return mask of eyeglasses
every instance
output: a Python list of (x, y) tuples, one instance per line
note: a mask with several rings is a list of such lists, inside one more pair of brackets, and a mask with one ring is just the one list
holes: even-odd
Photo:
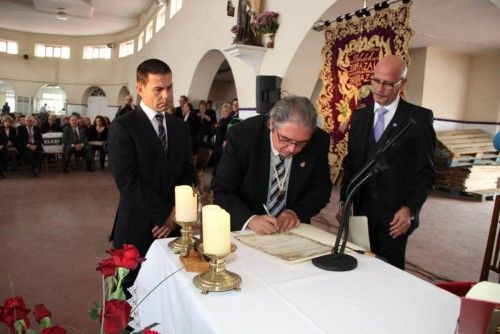
[(384, 81), (374, 77), (373, 76), (370, 80), (373, 86), (375, 84), (381, 85), (386, 89), (394, 89), (396, 85), (400, 84), (404, 79), (402, 78), (395, 82)]
[(280, 142), (284, 144), (285, 146), (289, 146), (293, 145), (297, 147), (302, 147), (306, 145), (309, 141), (310, 140), (300, 141), (295, 141), (281, 135), (280, 134), (276, 129), (275, 131)]

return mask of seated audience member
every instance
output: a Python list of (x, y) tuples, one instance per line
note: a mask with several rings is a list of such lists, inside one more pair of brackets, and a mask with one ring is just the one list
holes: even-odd
[(64, 128), (68, 126), (70, 126), (69, 119), (70, 121), (70, 117), (67, 116), (63, 118), (63, 121), (62, 128)]
[(175, 110), (175, 114), (178, 118), (183, 119), (183, 112), (182, 107), (184, 104), (189, 102), (187, 96), (183, 95), (181, 95), (179, 99), (179, 107), (176, 107)]
[(41, 129), (41, 125), (40, 118), (37, 116), (33, 116), (33, 126), (37, 127)]
[(103, 117), (98, 115), (95, 119), (92, 127), (89, 131), (89, 135), (88, 137), (89, 141), (93, 141), (102, 142), (102, 145), (92, 145), (92, 157), (95, 158), (95, 152), (99, 150), (99, 155), (100, 167), (102, 171), (105, 166), (106, 151), (105, 150), (105, 144), (107, 140), (108, 132), (108, 128)]
[(32, 171), (33, 175), (37, 177), (41, 175), (41, 166), (43, 153), (42, 148), (43, 141), (41, 132), (40, 128), (34, 126), (34, 116), (26, 116), (26, 125), (23, 125), (18, 128), (18, 135), (19, 149), (22, 150), (23, 156), (30, 164)]
[(109, 118), (110, 117), (105, 116), (102, 118), (104, 118), (106, 126), (108, 126), (108, 128), (111, 122)]
[(21, 124), (21, 118), (22, 114), (18, 112), (15, 112), (14, 115), (14, 121), (12, 125), (13, 127), (17, 129)]
[(86, 170), (90, 172), (92, 171), (92, 157), (91, 159), (92, 150), (88, 142), (87, 136), (84, 128), (78, 126), (78, 118), (75, 116), (71, 116), (69, 121), (70, 125), (65, 127), (63, 130), (63, 135), (62, 139), (64, 152), (64, 163), (63, 172), (68, 174), (68, 168), (70, 159), (72, 155), (76, 156), (83, 153), (86, 161)]
[(199, 126), (199, 120), (195, 114), (193, 110), (192, 105), (189, 103), (184, 103), (184, 105), (182, 105), (182, 116), (189, 130), (190, 136), (191, 137), (192, 149), (193, 155), (195, 155), (197, 150), (198, 145), (197, 138), (197, 134)]
[(61, 126), (59, 125), (59, 121), (57, 117), (56, 116), (51, 114), (51, 115), (48, 116), (48, 121), (42, 125), (42, 133), (55, 132), (62, 132)]
[(7, 115), (3, 115), (2, 118), (2, 125), (0, 128), (0, 135), (6, 138), (6, 143), (2, 154), (6, 155), (5, 156), (5, 167), (7, 171), (13, 169), (9, 165), (9, 152), (15, 152), (17, 157), (19, 148), (17, 138), (17, 132), (13, 125), (13, 119)]
[(92, 123), (90, 118), (86, 116), (84, 117), (83, 118), (83, 126), (87, 132), (92, 128)]
[(207, 104), (203, 99), (199, 103), (199, 111), (196, 115), (199, 120), (199, 127), (197, 135), (197, 140), (201, 146), (207, 147), (211, 146), (210, 140), (211, 132), (212, 134), (212, 129), (215, 125), (217, 121), (215, 111), (207, 109)]
[(214, 194), (214, 203), (228, 211), (231, 216), (231, 230), (251, 229), (259, 234), (269, 234), (286, 231), (297, 227), (302, 223), (309, 223), (312, 216), (316, 214), (329, 202), (332, 186), (330, 178), (328, 159), (330, 137), (325, 131), (317, 127), (317, 113), (312, 103), (307, 98), (298, 96), (288, 96), (277, 102), (269, 115), (260, 115), (247, 119), (228, 129), (226, 143), (212, 186)]

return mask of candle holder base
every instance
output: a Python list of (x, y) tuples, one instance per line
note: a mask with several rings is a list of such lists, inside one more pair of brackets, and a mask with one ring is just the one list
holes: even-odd
[(196, 275), (193, 279), (193, 284), (200, 289), (202, 294), (207, 294), (210, 292), (217, 292), (233, 290), (240, 291), (240, 287), (242, 280), (239, 275), (225, 269), (225, 257), (236, 250), (236, 246), (232, 243), (230, 253), (217, 255), (211, 254), (207, 254), (203, 252), (203, 244), (198, 245), (198, 250), (210, 259), (208, 272)]
[(168, 243), (169, 248), (176, 254), (183, 253), (187, 253), (190, 246), (195, 247), (200, 240), (193, 236), (193, 227), (197, 222), (180, 222), (176, 221), (176, 225), (177, 224), (181, 226), (181, 236), (172, 241)]

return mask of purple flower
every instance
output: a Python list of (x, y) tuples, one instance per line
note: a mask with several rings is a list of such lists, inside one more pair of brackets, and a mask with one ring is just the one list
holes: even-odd
[(265, 11), (256, 16), (255, 22), (255, 26), (256, 30), (262, 33), (276, 33), (279, 27), (279, 25), (278, 21), (279, 15), (277, 12), (271, 11)]

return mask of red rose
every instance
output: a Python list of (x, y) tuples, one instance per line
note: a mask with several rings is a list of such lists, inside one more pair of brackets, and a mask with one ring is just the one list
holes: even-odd
[(121, 300), (113, 300), (105, 302), (104, 319), (103, 318), (103, 314), (101, 309), (100, 319), (104, 322), (104, 329), (106, 333), (111, 334), (121, 334), (126, 327), (129, 320), (130, 313), (131, 311), (131, 307), (127, 301)]
[(39, 305), (35, 305), (33, 315), (34, 313), (35, 319), (39, 324), (41, 322), (43, 318), (48, 317), (50, 318), (51, 317), (51, 313), (47, 310), (44, 304), (37, 304)]
[(144, 334), (158, 334), (160, 333), (153, 330), (151, 330), (146, 328), (145, 330), (144, 328)]
[(10, 298), (9, 298), (5, 300), (4, 305), (5, 309), (6, 308), (20, 307), (25, 308), (26, 306), (22, 297), (18, 296)]
[(42, 334), (66, 334), (66, 330), (61, 327), (57, 326), (54, 326), (50, 327), (43, 329)]
[(134, 270), (137, 267), (138, 263), (144, 261), (144, 258), (141, 258), (139, 252), (135, 246), (128, 244), (124, 244), (122, 249), (119, 249), (111, 251), (111, 254), (113, 258), (114, 263), (116, 267), (121, 267), (126, 268), (130, 270)]
[(10, 325), (14, 324), (15, 321), (20, 320), (25, 320), (26, 326), (29, 327), (29, 323), (28, 316), (30, 312), (30, 309), (27, 309), (23, 300), (22, 297), (17, 296), (12, 298), (7, 299), (4, 303), (4, 307), (0, 308), (0, 321)]
[(101, 271), (102, 275), (104, 275), (105, 278), (112, 276), (114, 276), (116, 267), (114, 263), (113, 258), (109, 258), (99, 262), (99, 267), (95, 270), (97, 270)]

